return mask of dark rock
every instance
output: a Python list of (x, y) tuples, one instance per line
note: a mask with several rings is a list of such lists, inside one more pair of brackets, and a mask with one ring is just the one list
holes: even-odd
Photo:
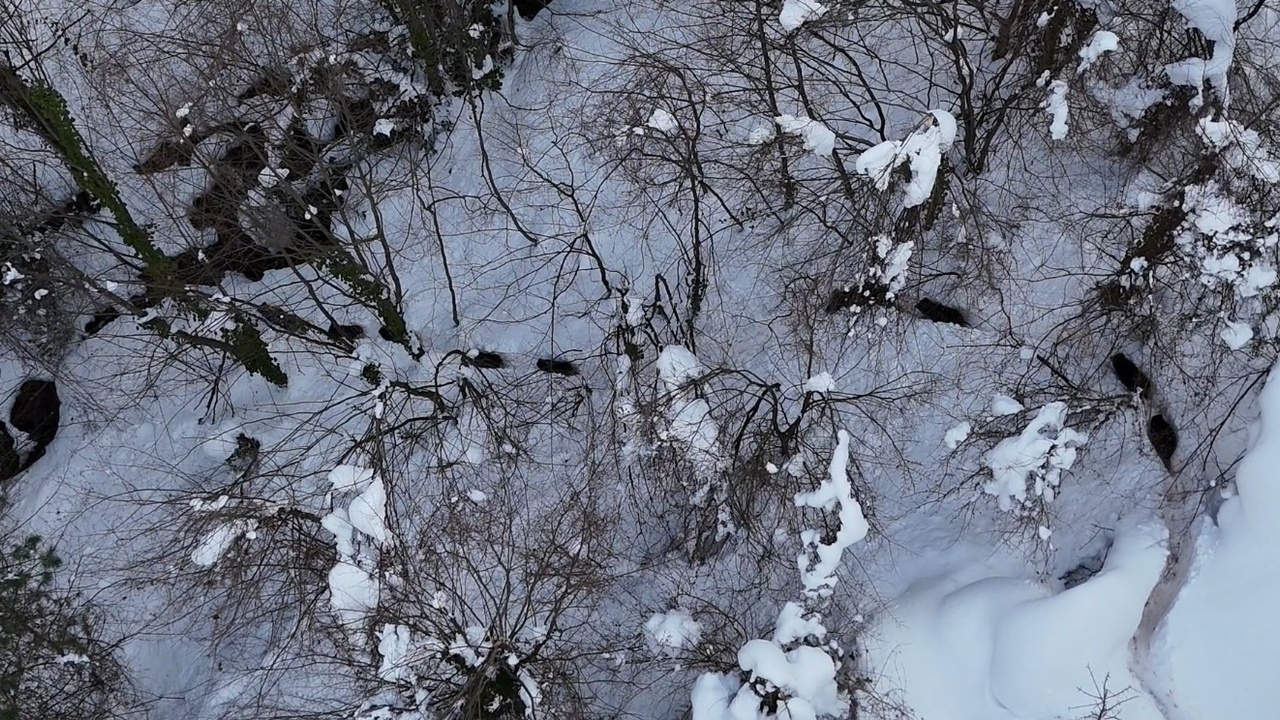
[(70, 220), (82, 220), (97, 214), (102, 208), (101, 203), (91, 194), (81, 189), (58, 207), (40, 218), (39, 222), (27, 228), (18, 230), (20, 234), (26, 238), (38, 233), (51, 233), (62, 229)]
[(84, 327), (85, 334), (91, 336), (97, 333), (121, 315), (120, 311), (112, 308), (109, 308), (94, 314)]
[(337, 142), (348, 137), (366, 138), (372, 134), (378, 118), (377, 110), (372, 99), (365, 98), (340, 103), (338, 107), (338, 116), (333, 141)]
[(245, 479), (254, 474), (258, 466), (261, 447), (261, 442), (257, 439), (241, 433), (236, 436), (236, 448), (225, 462), (241, 479)]
[(175, 166), (190, 166), (194, 157), (196, 145), (186, 138), (178, 140), (163, 140), (148, 155), (132, 167), (133, 171), (140, 175), (148, 175), (163, 171)]
[(915, 308), (925, 319), (935, 322), (954, 324), (963, 327), (970, 327), (962, 311), (927, 298), (923, 298), (916, 303)]
[(1167, 469), (1172, 473), (1172, 457), (1176, 451), (1178, 442), (1176, 430), (1162, 414), (1151, 415), (1148, 426), (1148, 438), (1155, 452)]
[(1151, 381), (1128, 357), (1121, 353), (1116, 353), (1111, 358), (1112, 367), (1117, 378), (1129, 392), (1138, 392), (1142, 398), (1149, 398), (1151, 394)]
[[(84, 330), (87, 335), (93, 335), (115, 320), (130, 312), (112, 307), (107, 307), (94, 314), (86, 324)], [(140, 293), (129, 298), (130, 305), (139, 312), (154, 306), (156, 301), (144, 293)]]
[(888, 285), (874, 280), (866, 280), (855, 286), (844, 286), (836, 289), (830, 297), (824, 309), (827, 314), (834, 314), (843, 310), (856, 307), (861, 308), (873, 306), (887, 307), (891, 305), (891, 291)]
[(289, 93), (290, 77), (286, 71), (278, 69), (270, 69), (259, 77), (236, 97), (238, 101), (246, 101), (264, 95), (276, 97), (284, 97)]
[(856, 298), (856, 293), (852, 290), (848, 288), (839, 288), (833, 292), (828, 301), (824, 307), (824, 312), (828, 314), (834, 314), (853, 305)]
[(505, 367), (505, 362), (502, 356), (497, 353), (486, 351), (477, 351), (473, 354), (469, 353), (463, 356), (463, 363), (469, 366), (481, 369), (499, 369)]
[(514, 4), (517, 11), (524, 20), (533, 20), (539, 12), (545, 8), (550, 4), (551, 0), (514, 0)]
[(15, 441), (4, 422), (0, 422), (0, 481), (8, 480), (18, 474), (22, 468), (22, 461), (16, 451)]
[(331, 322), (326, 334), (328, 338), (337, 342), (353, 342), (365, 337), (365, 331), (362, 325), (356, 324), (340, 324), (335, 322)]
[(26, 380), (20, 387), (10, 411), (10, 423), (17, 429), (29, 435), (41, 448), (41, 452), (56, 436), (60, 420), (60, 402), (54, 382), (45, 380)]
[(554, 359), (544, 358), (538, 360), (536, 364), (538, 370), (545, 372), (566, 376), (577, 376), (579, 372), (578, 368), (572, 363), (568, 361)]
[(1069, 589), (1083, 583), (1101, 571), (1105, 564), (1106, 559), (1114, 538), (1109, 536), (1105, 545), (1096, 553), (1081, 560), (1078, 565), (1061, 575), (1059, 579), (1063, 582), (1064, 589)]

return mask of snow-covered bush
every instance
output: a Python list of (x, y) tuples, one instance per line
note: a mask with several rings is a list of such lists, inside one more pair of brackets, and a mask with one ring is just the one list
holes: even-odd
[(697, 679), (692, 690), (692, 715), (695, 720), (765, 720), (769, 718), (841, 718), (849, 709), (848, 689), (841, 687), (836, 675), (844, 657), (840, 644), (828, 638), (820, 610), (828, 605), (845, 551), (865, 538), (869, 527), (853, 492), (848, 473), (850, 435), (841, 429), (828, 470), (828, 476), (816, 490), (796, 495), (795, 505), (835, 512), (836, 529), (829, 541), (817, 530), (805, 530), (800, 536), (806, 550), (798, 558), (804, 600), (785, 604), (777, 618), (772, 639), (751, 639), (737, 651), (738, 673), (705, 673)]
[(983, 488), (986, 493), (996, 496), (1000, 509), (1005, 511), (1022, 510), (1031, 502), (1052, 503), (1061, 483), (1063, 473), (1071, 469), (1076, 460), (1079, 448), (1088, 442), (1088, 435), (1067, 427), (1067, 403), (1054, 402), (1042, 406), (1020, 435), (1002, 440), (984, 456), (984, 464), (992, 472), (992, 479), (984, 483)]

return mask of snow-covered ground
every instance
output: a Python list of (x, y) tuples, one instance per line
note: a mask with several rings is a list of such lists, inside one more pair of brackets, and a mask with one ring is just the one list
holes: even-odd
[[(0, 357), (0, 399), (30, 376), (55, 378), (62, 401), (60, 430), (44, 458), (5, 485), (4, 525), (51, 539), (68, 563), (59, 580), (93, 600), (139, 691), (138, 713), (158, 718), (272, 717), (294, 712), (365, 718), (445, 717), (469, 696), (493, 714), (742, 720), (857, 716), (879, 720), (1266, 720), (1280, 703), (1268, 673), (1280, 663), (1280, 485), (1280, 379), (1275, 376), (1277, 334), (1274, 109), (1247, 127), (1231, 108), (1257, 100), (1247, 79), (1279, 67), (1273, 7), (1235, 29), (1236, 8), (1213, 0), (1179, 0), (1173, 10), (1215, 44), (1204, 58), (1150, 41), (1136, 5), (1099, 10), (1049, 70), (1002, 64), (983, 15), (872, 13), (836, 2), (600, 4), (557, 0), (530, 22), (513, 15), (516, 46), (471, 59), (476, 79), (501, 64), (500, 83), (439, 100), (418, 140), (359, 159), (332, 231), (390, 291), (408, 326), (404, 343), (380, 337), (377, 305), (316, 263), (222, 278), (198, 314), (166, 301), (44, 355), (11, 351)], [(364, 3), (261, 3), (236, 10), (163, 0), (91, 7), (41, 0), (29, 13), (74, 25), (80, 41), (63, 40), (57, 23), (32, 22), (45, 70), (128, 207), (166, 253), (210, 245), (185, 214), (212, 175), (197, 165), (143, 176), (132, 169), (163, 138), (243, 112), (282, 135), (295, 115), (318, 134), (336, 132), (338, 105), (232, 99), (260, 67), (352, 69), (420, 99), (426, 81), (367, 49), (343, 55), (346, 33), (382, 27)], [(142, 326), (157, 319), (186, 332), (219, 338), (244, 308), (284, 308), (315, 327), (358, 323), (365, 336), (346, 345), (269, 326), (262, 336), (289, 383), (281, 387), (206, 347), (181, 347)], [(93, 299), (140, 290), (137, 273), (111, 259), (122, 244), (103, 214), (65, 234)], [(1164, 96), (1179, 107), (1209, 108), (1148, 151), (1112, 152)], [(72, 186), (32, 134), (3, 125), (7, 145), (43, 188)], [(244, 202), (262, 210), (269, 189), (295, 181), (269, 156)], [(1010, 117), (981, 159), (983, 108), (1008, 102)], [(1137, 358), (1149, 388), (1115, 376), (1112, 355)], [(1177, 430), (1177, 450), (1162, 458), (1152, 418), (1167, 418)], [(1016, 32), (1077, 32), (1036, 11)], [(397, 139), (409, 120), (377, 116), (369, 135)], [(1157, 244), (1143, 234), (1161, 213), (1183, 213)], [(946, 301), (963, 322), (919, 309), (924, 298)], [(1216, 157), (1212, 179), (1187, 173)], [(215, 48), (241, 63), (209, 64)]]

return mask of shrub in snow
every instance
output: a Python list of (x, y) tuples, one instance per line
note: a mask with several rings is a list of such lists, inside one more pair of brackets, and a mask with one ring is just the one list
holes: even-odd
[(192, 562), (202, 567), (212, 567), (239, 538), (243, 537), (249, 540), (256, 539), (257, 519), (249, 518), (247, 519), (237, 519), (221, 523), (205, 534), (199, 544), (191, 553)]
[[(478, 626), (462, 627), (452, 618), (441, 616), (438, 623), (429, 623), (440, 632), (420, 631), (403, 624), (384, 624), (378, 632), (379, 678), (391, 686), (368, 701), (355, 717), (370, 720), (377, 718), (405, 720), (447, 716), (489, 720), (526, 718), (536, 715), (542, 702), (542, 691), (529, 666), (533, 658), (521, 651), (516, 641), (495, 639), (491, 630)], [(430, 607), (426, 612), (441, 611), (441, 607)]]
[(906, 283), (909, 264), (914, 247), (914, 241), (895, 243), (889, 235), (878, 235), (873, 238), (875, 258), (863, 272), (858, 282), (837, 291), (828, 303), (826, 311), (832, 313), (847, 309), (859, 312), (869, 306), (889, 306)]
[[(713, 514), (714, 527), (705, 540), (713, 544), (723, 541), (734, 529), (726, 504), (726, 490), (721, 476), (728, 463), (720, 438), (720, 428), (712, 415), (709, 403), (699, 395), (695, 380), (707, 371), (696, 356), (684, 347), (671, 345), (664, 348), (657, 359), (656, 366), (659, 379), (665, 389), (666, 424), (658, 433), (658, 438), (678, 449), (692, 469), (694, 490), (691, 502)], [(706, 550), (706, 542), (700, 542)]]
[(1201, 281), (1211, 287), (1225, 284), (1236, 289), (1240, 297), (1252, 297), (1275, 284), (1277, 277), (1274, 261), (1279, 237), (1274, 227), (1259, 227), (1251, 211), (1231, 199), (1217, 181), (1210, 180), (1204, 183), (1188, 185), (1183, 191), (1182, 209), (1186, 212), (1186, 219), (1175, 234), (1175, 241), (1182, 254), (1198, 268)]
[(1204, 117), (1197, 124), (1197, 132), (1207, 147), (1216, 152), (1225, 165), (1237, 174), (1252, 177), (1264, 183), (1280, 184), (1280, 159), (1262, 139), (1257, 132), (1247, 128), (1234, 120)]
[(1172, 233), (1172, 239), (1184, 259), (1197, 271), (1201, 281), (1208, 287), (1230, 286), (1240, 298), (1251, 298), (1273, 288), (1277, 280), (1277, 249), (1280, 239), (1276, 226), (1280, 185), (1280, 161), (1258, 134), (1229, 119), (1202, 118), (1196, 125), (1197, 133), (1212, 157), (1194, 179), (1176, 192), (1177, 207), (1162, 211), (1182, 220)]
[(1213, 50), (1210, 58), (1190, 57), (1165, 65), (1164, 72), (1172, 84), (1193, 87), (1197, 93), (1191, 102), (1191, 109), (1195, 110), (1204, 104), (1204, 85), (1206, 81), (1214, 90), (1224, 108), (1229, 103), (1228, 84), (1228, 73), (1233, 63), (1236, 44), (1235, 25), (1238, 11), (1234, 0), (1173, 0), (1172, 7), (1180, 14), (1210, 42)]
[[(1262, 137), (1231, 119), (1200, 118), (1195, 127), (1208, 155), (1188, 177), (1153, 203), (1151, 193), (1139, 193), (1137, 203), (1143, 210), (1154, 204), (1156, 212), (1145, 229), (1141, 244), (1129, 252), (1122, 270), (1117, 298), (1123, 302), (1139, 279), (1151, 282), (1155, 269), (1170, 257), (1190, 269), (1205, 287), (1233, 290), (1238, 299), (1246, 299), (1273, 294), (1277, 281), (1277, 254), (1280, 244), (1277, 222), (1280, 211), (1280, 162)], [(1254, 318), (1240, 318), (1251, 323)]]
[(29, 718), (57, 718), (61, 720), (101, 720), (129, 716), (131, 705), (125, 694), (126, 682), (122, 668), (106, 642), (96, 634), (102, 624), (82, 599), (55, 586), (55, 576), (62, 563), (53, 550), (34, 535), (14, 544), (6, 537), (0, 545), (0, 720), (25, 720)]
[(869, 525), (855, 496), (848, 474), (849, 447), (850, 439), (847, 431), (841, 430), (838, 434), (838, 442), (829, 467), (827, 479), (815, 490), (797, 494), (795, 504), (799, 507), (807, 507), (836, 512), (840, 527), (829, 541), (824, 542), (821, 533), (815, 530), (807, 530), (800, 536), (808, 551), (798, 559), (804, 590), (807, 595), (820, 597), (829, 595), (837, 581), (836, 572), (845, 550), (865, 538), (869, 530)]
[(1061, 140), (1066, 137), (1069, 129), (1068, 123), (1069, 109), (1067, 98), (1070, 87), (1065, 81), (1055, 80), (1048, 85), (1047, 96), (1043, 106), (1047, 113), (1051, 116), (1050, 137), (1054, 140)]
[(693, 720), (754, 720), (775, 717), (793, 720), (810, 720), (821, 717), (841, 717), (848, 709), (848, 699), (839, 691), (835, 678), (836, 667), (831, 657), (819, 648), (803, 646), (787, 651), (767, 640), (751, 640), (738, 651), (738, 663), (746, 682), (740, 682), (732, 676), (709, 673), (702, 676), (695, 682), (691, 700)]

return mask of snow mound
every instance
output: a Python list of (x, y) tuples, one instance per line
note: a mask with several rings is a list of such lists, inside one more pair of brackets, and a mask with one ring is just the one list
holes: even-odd
[(1187, 20), (1188, 24), (1198, 29), (1213, 48), (1211, 58), (1189, 57), (1165, 66), (1166, 75), (1172, 83), (1197, 88), (1197, 95), (1191, 102), (1192, 109), (1198, 109), (1203, 103), (1203, 86), (1206, 81), (1219, 92), (1225, 106), (1227, 99), (1227, 76), (1233, 62), (1236, 44), (1235, 27), (1238, 11), (1235, 0), (1172, 0), (1171, 6)]
[(1078, 54), (1082, 61), (1077, 69), (1077, 73), (1084, 72), (1095, 63), (1104, 53), (1113, 52), (1119, 49), (1119, 38), (1114, 32), (1099, 30), (1092, 34), (1089, 40), (1080, 50)]
[(835, 388), (835, 382), (830, 373), (824, 371), (813, 376), (806, 380), (802, 387), (805, 392), (828, 393), (832, 392)]
[(663, 348), (657, 360), (657, 370), (659, 377), (664, 383), (668, 390), (675, 390), (704, 373), (705, 369), (697, 357), (684, 347), (676, 345), (670, 345)]
[(407, 657), (411, 642), (411, 631), (406, 625), (384, 624), (378, 632), (378, 653), (381, 658), (381, 662), (378, 672), (380, 678), (389, 682), (395, 682), (402, 679), (411, 679), (412, 673), (407, 662)]
[(675, 117), (669, 112), (663, 109), (659, 108), (653, 110), (646, 122), (647, 127), (666, 134), (675, 134), (679, 129), (679, 125)]
[(1025, 408), (1019, 401), (1007, 395), (1001, 394), (997, 394), (992, 397), (991, 404), (991, 414), (998, 417), (1010, 415), (1022, 412)]
[[(750, 681), (740, 684), (734, 676), (711, 673), (703, 674), (695, 683), (692, 694), (692, 720), (756, 720), (773, 716), (795, 720), (812, 720), (818, 717), (840, 717), (847, 711), (847, 703), (841, 695), (835, 681), (835, 664), (829, 656), (818, 648), (803, 646), (787, 651), (770, 641), (758, 639), (747, 642), (738, 652), (738, 664)], [(767, 713), (762, 709), (761, 696), (752, 690), (753, 684), (776, 688), (779, 692), (776, 715)]]
[(1220, 337), (1231, 350), (1239, 350), (1247, 346), (1253, 338), (1254, 333), (1250, 325), (1245, 322), (1230, 320), (1225, 320), (1223, 328), (1220, 333)]
[(944, 435), (943, 442), (948, 449), (953, 450), (957, 448), (969, 435), (971, 431), (971, 423), (964, 421), (948, 429)]
[(1163, 717), (1129, 670), (1129, 641), (1138, 628), (1144, 606), (1165, 565), (1167, 532), (1158, 522), (1123, 524), (1102, 571), (1083, 584), (1053, 595), (1049, 588), (1028, 578), (993, 577), (977, 565), (915, 584), (875, 622), (868, 644), (868, 667), (883, 668), (876, 691), (902, 698), (916, 716), (933, 720), (1032, 720), (1080, 717), (1104, 683), (1113, 698), (1125, 697), (1123, 720), (1158, 720)]
[(1275, 668), (1280, 666), (1280, 626), (1274, 616), (1280, 605), (1280, 556), (1275, 549), (1280, 541), (1280, 483), (1276, 483), (1276, 468), (1280, 466), (1280, 379), (1274, 367), (1260, 397), (1261, 412), (1255, 441), (1239, 465), (1236, 477), (1236, 495), (1227, 500), (1219, 511), (1216, 525), (1206, 520), (1195, 540), (1195, 552), (1183, 586), (1152, 641), (1149, 683), (1188, 718), (1272, 718), (1280, 704), (1280, 684), (1275, 683)]

